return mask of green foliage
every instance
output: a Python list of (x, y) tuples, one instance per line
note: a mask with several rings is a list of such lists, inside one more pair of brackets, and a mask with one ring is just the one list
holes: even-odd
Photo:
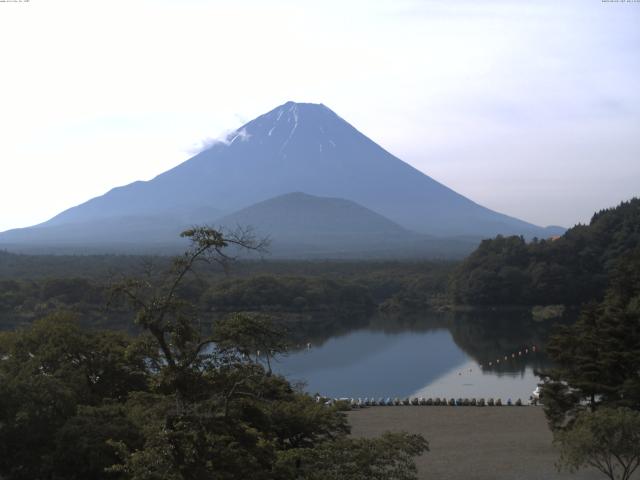
[(603, 303), (586, 306), (576, 324), (556, 329), (547, 346), (547, 352), (557, 367), (545, 373), (545, 383), (543, 389), (543, 399), (547, 416), (553, 429), (568, 425), (584, 408), (595, 409), (601, 406), (625, 406), (640, 411), (640, 312), (637, 307), (640, 296), (640, 278), (637, 273), (640, 268), (640, 247), (631, 253), (622, 257), (612, 273), (612, 282)]
[(412, 458), (428, 451), (428, 444), (421, 436), (402, 433), (387, 433), (379, 438), (371, 439), (342, 438), (333, 442), (327, 442), (314, 449), (297, 449), (285, 451), (280, 454), (277, 467), (283, 478), (294, 478), (305, 480), (417, 480), (417, 471)]
[[(127, 428), (125, 420), (120, 424), (107, 414), (105, 403), (124, 400), (130, 391), (147, 389), (146, 351), (138, 346), (135, 340), (116, 332), (89, 332), (81, 329), (75, 319), (67, 314), (57, 314), (36, 322), (30, 329), (0, 333), (0, 453), (0, 474), (12, 479), (67, 478), (88, 478), (81, 473), (100, 471), (114, 462), (108, 448), (92, 450), (91, 455), (95, 463), (85, 463), (75, 477), (67, 470), (74, 454), (76, 463), (79, 459), (77, 450), (68, 451), (60, 446), (73, 444), (82, 449), (95, 442), (99, 443), (113, 432), (125, 432)], [(73, 439), (79, 431), (83, 440)]]
[[(221, 250), (229, 243), (254, 249), (255, 245), (248, 237), (227, 238), (210, 229), (197, 228), (184, 233), (193, 241), (191, 247), (159, 276), (151, 275), (118, 283), (113, 291), (131, 303), (141, 335), (82, 329), (73, 314), (53, 314), (24, 329), (0, 333), (0, 477), (7, 480), (110, 479), (144, 480), (231, 479), (243, 478), (277, 480), (316, 478), (321, 467), (334, 478), (415, 478), (414, 457), (427, 450), (423, 437), (398, 434), (371, 440), (350, 439), (346, 415), (336, 407), (329, 407), (296, 390), (281, 376), (271, 374), (251, 353), (259, 349), (273, 355), (286, 349), (282, 330), (263, 315), (231, 315), (212, 326), (201, 319), (202, 311), (186, 300), (203, 291), (196, 282), (188, 289), (194, 265), (202, 259), (225, 264), (228, 259)], [(57, 283), (51, 293), (76, 299)], [(15, 291), (17, 286), (9, 283), (8, 290)]]
[(615, 208), (596, 213), (588, 226), (578, 225), (568, 231), (560, 238), (527, 242), (521, 237), (501, 237), (484, 241), (456, 270), (451, 279), (451, 292), (455, 303), (475, 305), (545, 305), (554, 304), (579, 305), (588, 301), (601, 299), (606, 288), (608, 276), (620, 258), (640, 245), (640, 199), (634, 199)]
[[(335, 319), (354, 321), (369, 318), (378, 306), (386, 311), (396, 309), (415, 311), (436, 308), (446, 302), (446, 288), (449, 274), (454, 264), (443, 262), (294, 262), (275, 261), (271, 262), (234, 262), (233, 279), (205, 262), (198, 262), (198, 276), (188, 276), (179, 283), (176, 294), (201, 314), (220, 316), (230, 312), (245, 311), (271, 314), (287, 323), (296, 322), (295, 329), (304, 331), (309, 320)], [(0, 253), (0, 330), (27, 325), (37, 319), (62, 309), (77, 313), (82, 324), (96, 328), (113, 328), (133, 330), (128, 310), (123, 301), (115, 301), (110, 290), (114, 281), (129, 278), (153, 280), (173, 267), (165, 257), (117, 256), (81, 256), (69, 257), (12, 255)], [(3, 265), (3, 257), (15, 259)]]
[(380, 305), (382, 310), (397, 309), (408, 311), (423, 311), (432, 309), (436, 309), (445, 304), (449, 303), (447, 286), (451, 269), (448, 265), (440, 265), (439, 268), (433, 267), (425, 270), (419, 273), (408, 276), (400, 277), (401, 282), (397, 291), (396, 291)]
[(271, 375), (271, 358), (277, 355), (284, 354), (289, 346), (285, 329), (275, 324), (269, 317), (264, 315), (246, 314), (234, 314), (219, 320), (214, 325), (213, 338), (219, 351), (238, 351), (243, 357), (253, 358), (257, 364), (264, 358), (268, 367), (268, 374)]
[(336, 311), (346, 314), (358, 313), (366, 315), (372, 313), (375, 308), (374, 302), (369, 292), (365, 287), (343, 281), (339, 281), (323, 278), (291, 277), (280, 277), (261, 275), (261, 276), (218, 283), (210, 288), (204, 297), (205, 308), (211, 310), (234, 311), (242, 310), (265, 311)]
[(544, 305), (546, 306), (536, 305), (531, 311), (532, 320), (539, 321), (551, 320), (553, 319), (562, 318), (566, 309), (564, 305)]
[(555, 443), (560, 446), (560, 457), (559, 468), (564, 468), (574, 472), (586, 466), (594, 467), (612, 480), (628, 480), (640, 464), (640, 413), (626, 408), (613, 409), (609, 408), (604, 408), (591, 412), (583, 412), (577, 418), (571, 430), (557, 432), (554, 439)]
[(117, 450), (110, 442), (116, 439), (132, 448), (137, 449), (143, 447), (143, 437), (138, 429), (128, 417), (123, 404), (106, 402), (98, 407), (85, 406), (79, 405), (76, 414), (68, 419), (57, 431), (55, 435), (55, 444), (56, 448), (53, 454), (53, 469), (60, 478), (84, 480), (88, 478), (99, 479), (105, 476), (105, 469), (118, 462)]

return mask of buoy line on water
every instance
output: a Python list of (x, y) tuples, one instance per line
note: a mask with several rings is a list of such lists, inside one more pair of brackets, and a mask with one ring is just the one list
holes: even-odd
[[(330, 398), (316, 395), (316, 401), (329, 405), (337, 404), (341, 403), (352, 408), (360, 408), (370, 406), (474, 406), (482, 407), (485, 406), (515, 406), (538, 405), (538, 402), (532, 402), (532, 397), (527, 401), (523, 402), (519, 397), (515, 402), (508, 398), (504, 404), (501, 398), (466, 398), (450, 399), (444, 398), (406, 397), (402, 399), (395, 397), (363, 398)], [(540, 349), (535, 345), (531, 345), (496, 359), (495, 361), (490, 361), (485, 364), (479, 362), (480, 369), (487, 367), (492, 367), (508, 361), (520, 359), (527, 356), (532, 353), (536, 353)], [(460, 371), (457, 375), (461, 376), (464, 372)], [(470, 373), (474, 369), (469, 369)]]
[(358, 408), (364, 408), (372, 406), (444, 406), (457, 407), (461, 406), (470, 407), (479, 407), (524, 406), (537, 405), (537, 403), (523, 402), (519, 397), (514, 403), (510, 398), (504, 403), (501, 398), (493, 399), (495, 398), (467, 398), (449, 399), (436, 397), (436, 398), (415, 397), (411, 398), (407, 397), (403, 399), (398, 398), (382, 397), (378, 399), (365, 397), (366, 398), (330, 398), (319, 396), (315, 397), (317, 402), (328, 406), (335, 405), (342, 405), (351, 409)]
[[(502, 359), (505, 362), (511, 359), (515, 359), (520, 358), (529, 354), (530, 353), (535, 353), (539, 350), (535, 344), (530, 347), (526, 347), (522, 349), (517, 352), (514, 352), (509, 355), (508, 354), (503, 357), (498, 358), (494, 361), (489, 361), (485, 366), (491, 367), (495, 365), (499, 365)], [(484, 364), (480, 363), (480, 368), (483, 368)]]

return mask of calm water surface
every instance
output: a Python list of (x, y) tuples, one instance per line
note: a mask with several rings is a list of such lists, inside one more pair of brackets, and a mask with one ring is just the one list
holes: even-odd
[(511, 319), (495, 319), (483, 317), (436, 319), (426, 317), (407, 323), (375, 320), (372, 324), (333, 336), (329, 333), (325, 340), (311, 341), (309, 346), (279, 359), (275, 365), (275, 370), (285, 375), (289, 380), (306, 382), (308, 392), (333, 397), (405, 397), (409, 396), (471, 398), (487, 397), (528, 400), (540, 380), (533, 371), (549, 365), (541, 350), (548, 330), (539, 325), (522, 324)]

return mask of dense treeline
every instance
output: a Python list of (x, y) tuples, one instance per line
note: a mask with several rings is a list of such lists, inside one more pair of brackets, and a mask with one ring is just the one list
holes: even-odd
[(225, 310), (229, 311), (248, 310), (274, 310), (278, 311), (289, 310), (299, 311), (312, 310), (328, 310), (347, 314), (351, 312), (362, 313), (372, 313), (375, 307), (373, 299), (369, 291), (366, 287), (348, 282), (319, 278), (297, 277), (276, 277), (263, 275), (246, 279), (242, 279), (219, 283), (210, 288), (205, 294), (204, 301), (207, 310)]
[(614, 208), (600, 211), (593, 216), (589, 225), (578, 225), (570, 229), (561, 238), (534, 240), (528, 243), (521, 237), (501, 237), (484, 241), (455, 271), (452, 276), (450, 290), (454, 301), (461, 304), (480, 305), (523, 305), (554, 304), (579, 305), (588, 301), (602, 299), (607, 285), (608, 278), (617, 260), (640, 245), (640, 199), (633, 199)]
[(107, 278), (117, 275), (139, 275), (147, 264), (153, 263), (160, 267), (167, 267), (170, 263), (170, 257), (134, 255), (32, 255), (12, 253), (4, 250), (0, 250), (0, 279), (25, 279), (62, 278)]
[(110, 291), (108, 284), (84, 278), (53, 278), (37, 280), (0, 280), (0, 330), (13, 328), (30, 323), (37, 319), (62, 310), (77, 313), (85, 326), (123, 328), (130, 325), (121, 304), (115, 303), (109, 305)]
[(553, 367), (542, 373), (543, 380), (542, 397), (545, 413), (554, 434), (554, 441), (560, 448), (560, 465), (574, 471), (585, 466), (595, 467), (610, 479), (630, 479), (640, 464), (640, 247), (622, 256), (611, 267), (609, 286), (601, 303), (591, 302), (584, 307), (576, 324), (557, 328), (547, 345), (547, 351), (554, 363)]
[[(239, 262), (233, 266), (231, 277), (205, 265), (197, 277), (185, 279), (180, 286), (180, 295), (204, 313), (220, 313), (238, 311), (266, 312), (288, 314), (329, 314), (337, 319), (369, 317), (379, 305), (388, 308), (426, 309), (443, 302), (449, 274), (454, 264), (433, 262), (407, 263), (277, 262), (250, 263)], [(61, 310), (77, 313), (85, 326), (127, 328), (131, 327), (122, 304), (112, 298), (111, 286), (124, 274), (107, 273), (105, 257), (73, 257), (68, 271), (62, 264), (51, 268), (50, 275), (35, 275), (27, 278), (9, 279), (7, 272), (0, 269), (0, 329), (6, 329), (29, 323), (48, 314)], [(122, 261), (126, 272), (141, 276), (168, 269), (168, 258), (120, 257), (108, 257), (116, 265)], [(28, 265), (32, 265), (32, 257), (17, 256)], [(42, 262), (56, 264), (56, 258), (46, 256)], [(10, 270), (19, 266), (14, 263)]]
[(591, 302), (584, 307), (576, 324), (558, 327), (547, 346), (547, 352), (555, 363), (555, 368), (545, 373), (546, 379), (544, 390), (545, 409), (552, 427), (561, 428), (572, 422), (581, 411), (592, 410), (601, 406), (630, 408), (640, 411), (640, 247), (621, 257), (611, 269), (611, 280), (603, 301), (599, 303)]
[[(308, 276), (341, 279), (373, 279), (377, 277), (401, 277), (439, 270), (447, 270), (458, 262), (436, 260), (438, 261), (419, 260), (409, 261), (369, 260), (270, 260), (267, 254), (263, 260), (247, 260), (240, 258), (234, 261), (232, 270), (227, 272), (210, 265), (201, 265), (198, 273), (199, 277), (223, 279), (230, 274), (235, 278), (264, 275), (285, 276)], [(123, 255), (36, 255), (18, 254), (0, 250), (0, 279), (19, 279), (36, 280), (50, 278), (73, 278), (110, 279), (117, 276), (141, 276), (150, 268), (160, 270), (168, 268), (171, 263), (171, 257), (163, 256)]]

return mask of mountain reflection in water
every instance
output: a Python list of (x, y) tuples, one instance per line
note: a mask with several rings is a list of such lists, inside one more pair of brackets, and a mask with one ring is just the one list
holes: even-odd
[(532, 372), (549, 366), (543, 352), (544, 342), (549, 332), (549, 325), (532, 322), (515, 314), (484, 313), (461, 315), (414, 315), (410, 317), (376, 316), (367, 323), (347, 328), (342, 324), (321, 336), (309, 339), (310, 348), (304, 348), (279, 359), (274, 369), (294, 381), (304, 381), (308, 392), (334, 397), (405, 397), (409, 396), (471, 398), (527, 399), (540, 380)]

